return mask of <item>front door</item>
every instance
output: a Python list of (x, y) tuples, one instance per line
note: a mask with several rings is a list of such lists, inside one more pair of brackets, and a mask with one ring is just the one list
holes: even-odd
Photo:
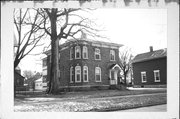
[(110, 85), (117, 85), (117, 75), (118, 71), (116, 70), (110, 70)]

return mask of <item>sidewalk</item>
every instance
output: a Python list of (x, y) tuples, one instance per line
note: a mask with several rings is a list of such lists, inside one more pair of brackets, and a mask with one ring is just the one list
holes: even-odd
[(166, 112), (167, 110), (167, 104), (164, 104), (162, 105), (150, 106), (138, 108), (123, 110), (119, 110), (116, 112)]

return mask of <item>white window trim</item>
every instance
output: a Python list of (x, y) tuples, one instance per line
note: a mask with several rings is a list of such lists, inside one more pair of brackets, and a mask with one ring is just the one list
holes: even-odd
[(73, 67), (70, 67), (70, 83), (73, 83)]
[[(148, 82), (147, 81), (147, 76), (145, 71), (141, 72), (141, 79), (142, 83)], [(143, 75), (144, 73), (146, 77), (146, 81), (143, 81)]]
[[(94, 50), (95, 53), (94, 54), (95, 60), (101, 60), (101, 52), (99, 48), (95, 48), (95, 52)], [(96, 59), (96, 55), (99, 55), (99, 59)], [(99, 53), (96, 53), (96, 50), (99, 50)]]
[[(81, 59), (81, 47), (80, 46), (76, 46), (75, 49), (75, 59), (80, 59)], [(79, 48), (80, 50), (80, 57), (78, 58), (77, 58), (76, 53), (76, 48)]]
[[(110, 61), (115, 61), (115, 51), (114, 50), (110, 50)], [(111, 59), (111, 54), (114, 55), (114, 60)]]
[[(83, 66), (83, 80), (85, 82), (89, 82), (88, 75), (88, 67), (87, 66)], [(85, 78), (85, 69), (87, 69), (87, 81), (84, 80)]]
[[(81, 67), (80, 66), (76, 66), (75, 69), (75, 82), (81, 82)], [(79, 67), (80, 69), (80, 81), (77, 81), (77, 71), (76, 71)]]
[[(83, 46), (83, 59), (87, 59), (88, 59), (88, 50), (87, 46)], [(84, 57), (84, 53), (86, 53), (87, 55), (87, 57), (86, 58)], [(85, 49), (86, 47), (86, 51)]]
[[(95, 67), (95, 82), (101, 82), (101, 68), (99, 67)], [(96, 69), (100, 69), (100, 81), (97, 81), (96, 78)]]
[[(154, 70), (154, 81), (156, 82), (160, 82), (160, 70)], [(159, 75), (159, 80), (156, 80), (156, 76), (155, 75), (158, 71)]]
[(73, 58), (72, 56), (73, 52), (73, 47), (71, 47), (70, 50), (70, 60), (74, 59)]

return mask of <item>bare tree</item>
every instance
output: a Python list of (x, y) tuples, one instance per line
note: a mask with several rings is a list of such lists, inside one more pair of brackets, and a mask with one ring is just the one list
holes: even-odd
[(120, 66), (123, 72), (124, 77), (124, 81), (125, 85), (126, 85), (127, 80), (126, 82), (127, 76), (127, 75), (131, 69), (131, 65), (133, 56), (132, 55), (130, 51), (131, 50), (127, 48), (125, 49), (122, 51), (121, 50), (119, 58), (120, 60)]
[[(14, 36), (16, 42), (17, 40), (17, 48), (15, 52), (14, 64), (14, 68), (16, 68), (22, 59), (30, 53), (32, 52), (32, 50), (39, 46), (42, 46), (42, 44), (40, 44), (40, 40), (44, 37), (45, 37), (45, 34), (43, 30), (39, 29), (36, 25), (41, 25), (42, 24), (41, 20), (40, 20), (37, 12), (35, 11), (32, 12), (32, 9), (14, 9), (14, 23), (15, 27)], [(35, 25), (33, 24), (37, 24)]]
[(50, 73), (49, 85), (49, 89), (48, 93), (57, 93), (59, 84), (60, 83), (58, 79), (59, 65), (58, 55), (59, 51), (59, 41), (63, 39), (65, 39), (72, 38), (77, 40), (77, 34), (81, 33), (82, 31), (91, 36), (92, 37), (102, 37), (99, 35), (97, 35), (98, 30), (97, 29), (92, 27), (93, 24), (93, 27), (95, 23), (93, 22), (88, 18), (82, 17), (83, 16), (78, 13), (81, 12), (88, 12), (89, 10), (82, 9), (78, 8), (74, 9), (59, 9), (55, 8), (47, 9), (49, 8), (46, 8), (42, 9), (38, 9), (36, 10), (43, 19), (43, 25), (37, 25), (40, 29), (44, 29), (45, 33), (49, 35), (51, 40), (51, 55), (52, 59)]

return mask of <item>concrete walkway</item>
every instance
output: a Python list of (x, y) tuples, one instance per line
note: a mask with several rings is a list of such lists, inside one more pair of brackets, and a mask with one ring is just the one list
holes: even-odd
[(164, 105), (159, 105), (153, 106), (143, 107), (131, 109), (123, 110), (118, 110), (118, 112), (166, 112), (167, 110), (167, 104), (162, 104)]

